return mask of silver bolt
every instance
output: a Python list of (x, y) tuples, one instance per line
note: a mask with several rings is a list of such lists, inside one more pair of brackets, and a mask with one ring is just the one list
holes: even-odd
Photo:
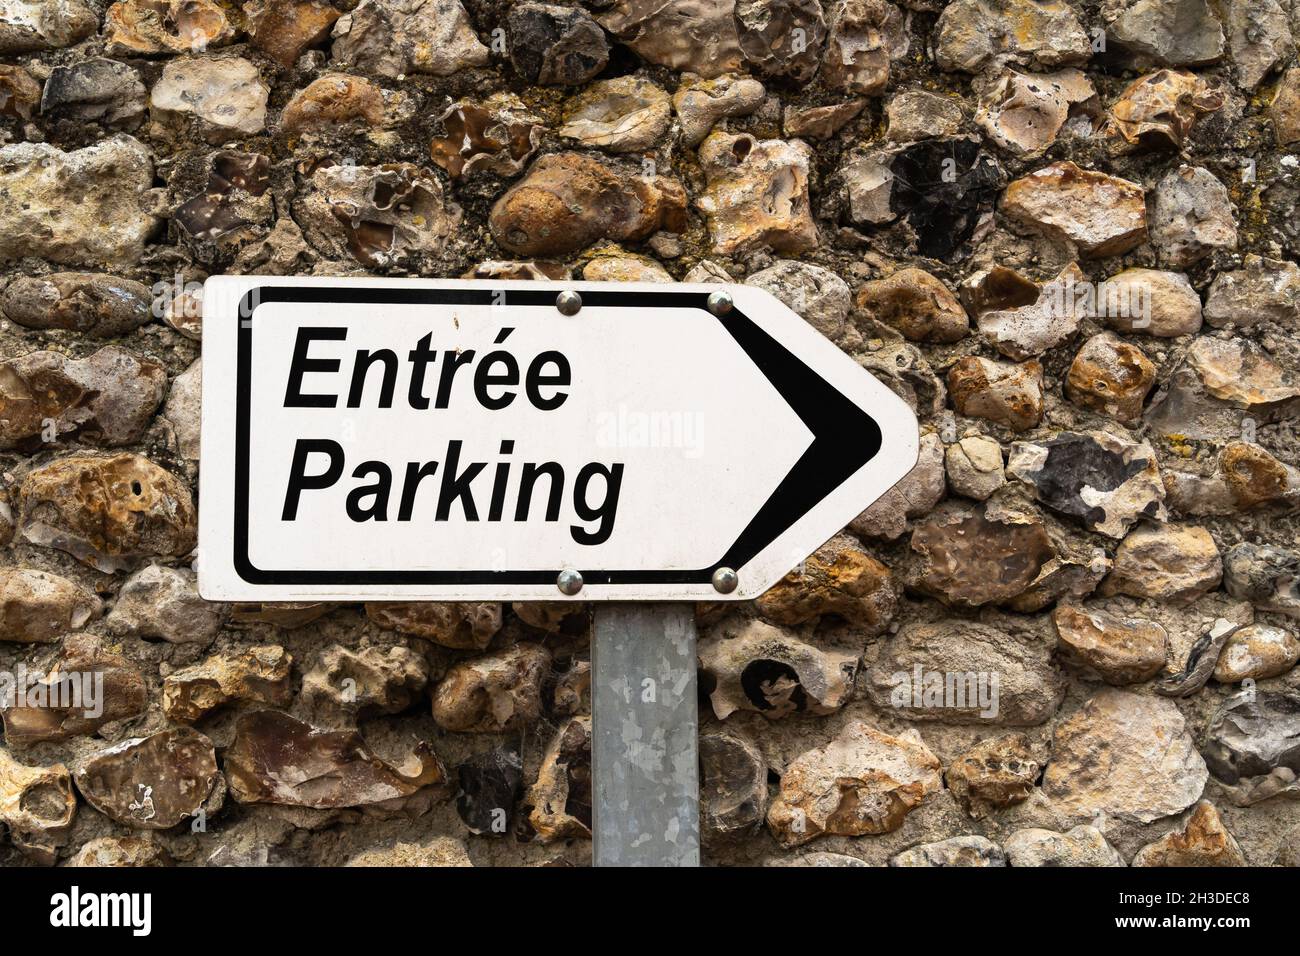
[(722, 316), (731, 312), (734, 304), (732, 297), (728, 292), (719, 290), (710, 293), (707, 300), (707, 304), (710, 312), (716, 316)]
[(557, 577), (557, 587), (563, 594), (572, 596), (577, 594), (581, 591), (584, 582), (582, 576), (578, 571), (571, 569), (563, 569)]
[(572, 316), (577, 314), (580, 310), (582, 306), (582, 299), (579, 293), (571, 290), (567, 290), (560, 293), (557, 297), (556, 302), (556, 306), (559, 312), (566, 316)]
[(732, 568), (720, 567), (712, 574), (712, 584), (716, 591), (723, 594), (729, 594), (736, 590), (738, 583), (738, 575)]

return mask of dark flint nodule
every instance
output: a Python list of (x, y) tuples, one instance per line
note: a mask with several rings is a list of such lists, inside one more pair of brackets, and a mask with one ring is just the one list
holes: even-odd
[(458, 814), (469, 830), (477, 835), (504, 836), (510, 831), (514, 808), (522, 787), (523, 771), (520, 753), (503, 747), (472, 756), (457, 768), (459, 791), (456, 804)]
[(949, 257), (970, 238), (982, 213), (990, 210), (1004, 182), (1002, 172), (992, 157), (980, 151), (978, 143), (972, 139), (921, 142), (902, 150), (892, 162), (894, 182), (890, 197), (890, 209), (907, 220), (917, 235), (917, 252), (924, 256), (940, 259)]

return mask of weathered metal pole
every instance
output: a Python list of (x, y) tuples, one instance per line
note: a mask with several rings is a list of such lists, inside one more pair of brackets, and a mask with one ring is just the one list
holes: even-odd
[(592, 656), (593, 733), (592, 748), (593, 791), (593, 861), (595, 866), (699, 866), (699, 836), (698, 730), (696, 633), (693, 604), (596, 604)]

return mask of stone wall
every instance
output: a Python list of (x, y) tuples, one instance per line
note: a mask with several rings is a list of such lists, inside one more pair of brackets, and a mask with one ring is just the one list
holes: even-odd
[[(542, 605), (217, 606), (198, 599), (192, 568), (198, 483), (200, 281), (210, 273), (744, 281), (770, 289), (916, 408), (924, 438), (916, 471), (753, 606), (699, 608), (706, 863), (1296, 863), (1300, 853), (1299, 589), (1300, 241), (1300, 3), (1295, 0), (834, 0), (601, 0), (563, 6), (466, 0), (164, 0), (0, 0), (0, 673), (39, 706), (6, 709), (0, 761), (0, 863), (583, 863), (589, 859), (589, 623), (585, 610)], [(66, 696), (103, 681), (98, 714)]]

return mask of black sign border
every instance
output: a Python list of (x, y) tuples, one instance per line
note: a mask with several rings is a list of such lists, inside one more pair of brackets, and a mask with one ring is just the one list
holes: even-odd
[[(689, 570), (580, 570), (585, 585), (707, 585), (718, 567), (738, 570), (879, 452), (882, 440), (878, 424), (737, 308), (716, 317), (707, 308), (707, 291), (595, 290), (581, 289), (584, 306), (635, 309), (693, 308), (721, 324), (809, 428), (815, 438), (734, 543), (710, 566)], [(503, 305), (555, 309), (557, 290), (493, 287), (485, 282), (481, 287), (431, 288), (295, 285), (260, 285), (244, 294), (234, 320), (238, 322), (233, 560), (235, 571), (246, 583), (259, 585), (370, 586), (380, 585), (481, 586), (553, 585), (562, 569), (527, 571), (334, 570), (284, 569), (269, 571), (254, 566), (249, 556), (249, 522), (251, 415), (252, 318), (258, 307), (275, 302), (352, 304)], [(862, 427), (861, 444), (854, 446), (844, 428)]]

